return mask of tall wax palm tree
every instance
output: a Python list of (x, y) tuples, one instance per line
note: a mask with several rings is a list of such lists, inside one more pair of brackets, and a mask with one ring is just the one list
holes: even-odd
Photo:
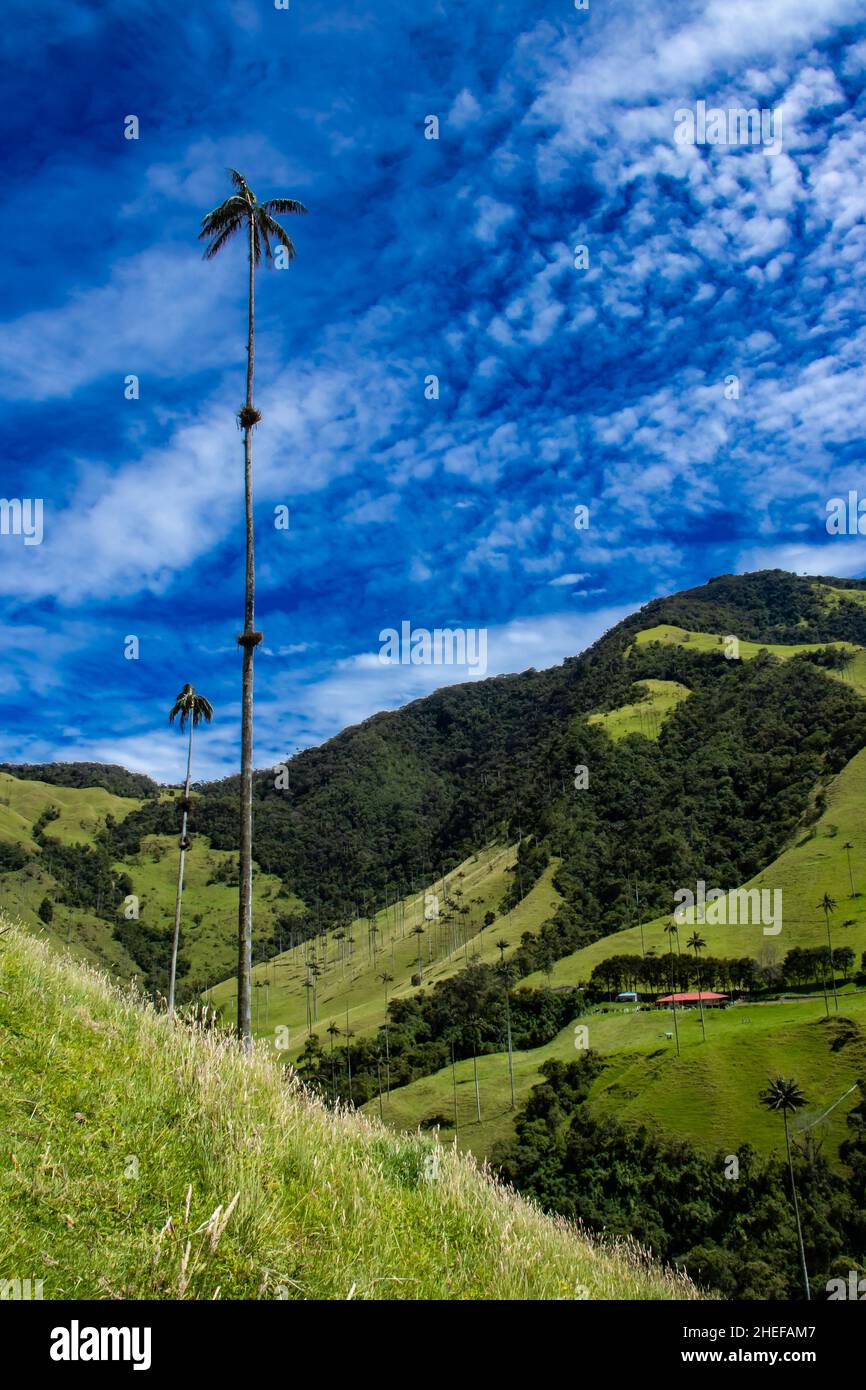
[(838, 999), (836, 987), (835, 970), (830, 925), (830, 916), (836, 910), (837, 905), (828, 892), (825, 892), (818, 906), (824, 912), (826, 925), (829, 954), (829, 961), (835, 1011), (838, 1011)]
[(237, 418), (243, 431), (246, 526), (245, 604), (244, 629), (237, 641), (243, 649), (238, 962), (238, 1036), (246, 1050), (251, 1047), (252, 855), (253, 649), (262, 641), (262, 633), (255, 631), (254, 618), (255, 569), (252, 488), (252, 430), (262, 417), (253, 405), (254, 339), (254, 273), (264, 252), (266, 261), (273, 260), (271, 241), (278, 242), (289, 262), (296, 256), (293, 242), (275, 217), (306, 212), (306, 208), (294, 198), (275, 198), (260, 203), (241, 174), (233, 169), (228, 171), (235, 192), (203, 218), (199, 239), (207, 242), (203, 256), (210, 261), (238, 232), (246, 233), (248, 244), (248, 351), (246, 401)]
[(182, 805), (182, 824), (180, 842), (180, 854), (176, 900), (176, 911), (171, 954), (168, 999), (168, 1011), (170, 1016), (174, 1014), (177, 963), (182, 905), (185, 859), (185, 854), (188, 844), (187, 832), (190, 795), (193, 731), (201, 722), (210, 723), (213, 717), (213, 708), (205, 697), (197, 693), (192, 685), (186, 683), (178, 695), (169, 715), (170, 724), (179, 716), (181, 733), (188, 727), (187, 767)]
[(800, 1109), (808, 1102), (795, 1081), (778, 1077), (770, 1081), (765, 1091), (760, 1094), (760, 1101), (769, 1110), (782, 1113), (784, 1122), (786, 1146), (790, 1175), (794, 1208), (798, 1237), (799, 1249), (806, 1299), (810, 1302), (811, 1296), (805, 1254), (791, 1150), (788, 1115)]
[(705, 940), (695, 931), (687, 942), (687, 946), (694, 950), (695, 954), (697, 969), (700, 1016), (703, 1040), (706, 1041), (704, 1013), (702, 999), (702, 985), (698, 952), (706, 946)]

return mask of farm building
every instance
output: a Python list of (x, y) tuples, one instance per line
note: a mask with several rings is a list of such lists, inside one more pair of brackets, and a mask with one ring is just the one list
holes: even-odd
[(674, 1005), (697, 1005), (702, 1002), (705, 1007), (724, 1007), (729, 1001), (729, 995), (706, 991), (701, 992), (690, 992), (676, 993), (661, 997), (656, 1001), (658, 1005), (669, 1006)]

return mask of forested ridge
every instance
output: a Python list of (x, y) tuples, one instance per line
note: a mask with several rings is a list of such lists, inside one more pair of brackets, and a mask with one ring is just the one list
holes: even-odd
[[(771, 657), (743, 663), (675, 646), (632, 646), (636, 631), (665, 622), (766, 643), (852, 641), (866, 644), (866, 607), (843, 600), (828, 610), (815, 595), (813, 582), (775, 571), (743, 577), (730, 576), (651, 604), (610, 631), (587, 652), (554, 668), (449, 687), (392, 713), (382, 713), (289, 760), (289, 789), (276, 790), (272, 773), (258, 773), (255, 785), (255, 847), (259, 866), (282, 877), (309, 906), (334, 915), (355, 914), (436, 876), (494, 837), (514, 840), (532, 835), (562, 860), (556, 884), (593, 930), (613, 931), (627, 919), (622, 880), (636, 877), (650, 906), (668, 900), (671, 887), (702, 873), (730, 884), (748, 877), (774, 856), (802, 813), (817, 782), (839, 770), (866, 740), (863, 703), (853, 691), (827, 679), (813, 661), (784, 665)], [(659, 739), (614, 743), (582, 717), (633, 699), (633, 682), (650, 677), (681, 682), (694, 693), (666, 721)], [(203, 785), (195, 809), (194, 828), (222, 850), (237, 846), (236, 780)], [(177, 810), (156, 801), (111, 828), (107, 843), (117, 859), (134, 852), (143, 834), (175, 831)], [(573, 783), (577, 764), (589, 768), (589, 789), (576, 795)]]
[[(382, 713), (289, 760), (288, 788), (278, 791), (272, 771), (255, 778), (254, 837), (256, 862), (306, 905), (290, 922), (296, 938), (371, 912), (434, 880), (490, 841), (519, 842), (518, 866), (501, 910), (514, 906), (551, 862), (562, 905), (513, 956), (519, 977), (632, 922), (636, 894), (647, 913), (667, 911), (675, 888), (700, 878), (727, 886), (743, 882), (773, 860), (799, 823), (815, 814), (823, 786), (866, 742), (866, 705), (853, 689), (822, 670), (845, 658), (825, 647), (786, 662), (766, 653), (746, 662), (674, 644), (635, 644), (636, 633), (662, 623), (768, 643), (866, 642), (866, 605), (846, 597), (865, 582), (832, 580), (833, 601), (813, 581), (773, 571), (729, 577), (651, 603), (608, 632), (592, 648), (557, 667), (444, 688), (395, 712)], [(92, 785), (145, 800), (122, 820), (108, 816), (92, 847), (59, 844), (46, 820), (38, 825), (40, 853), (68, 901), (113, 920), (130, 883), (114, 868), (139, 852), (146, 834), (176, 835), (179, 803), (156, 797), (150, 779), (96, 763), (21, 767), (17, 775), (63, 785)], [(665, 718), (657, 738), (631, 737), (616, 742), (586, 717), (635, 700), (635, 681), (675, 681), (692, 692)], [(237, 850), (237, 781), (199, 785), (191, 816), (192, 837), (207, 836), (215, 850)], [(149, 976), (161, 953), (160, 935), (120, 922), (117, 936)], [(575, 769), (587, 769), (588, 787), (576, 790)]]

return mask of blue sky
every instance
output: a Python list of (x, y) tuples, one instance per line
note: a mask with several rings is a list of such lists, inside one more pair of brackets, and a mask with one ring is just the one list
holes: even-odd
[[(259, 273), (256, 397), (264, 418), (254, 443), (258, 575), (256, 765), (266, 766), (383, 708), (394, 708), (468, 672), (441, 666), (382, 665), (379, 631), (402, 624), (487, 629), (489, 674), (545, 666), (576, 652), (640, 603), (723, 572), (778, 566), (805, 573), (866, 574), (866, 538), (827, 535), (827, 498), (866, 485), (862, 463), (866, 416), (866, 21), (853, 0), (710, 0), (643, 3), (430, 4), (239, 0), (187, 7), (161, 0), (9, 4), (1, 36), (5, 79), (4, 308), (0, 362), (4, 438), (2, 495), (45, 501), (42, 545), (0, 535), (2, 759), (100, 758), (176, 781), (182, 753), (166, 712), (186, 679), (210, 696), (218, 719), (199, 741), (198, 773), (217, 776), (237, 768), (243, 566), (242, 446), (234, 415), (244, 396), (246, 267), (239, 244), (205, 264), (196, 237), (202, 215), (229, 193), (226, 165), (240, 167), (259, 196), (297, 196), (311, 212), (288, 223), (299, 253), (291, 269)], [(778, 114), (782, 148), (677, 144), (674, 115), (703, 101), (716, 109), (763, 108)], [(140, 399), (123, 399), (126, 375), (140, 377)], [(574, 529), (575, 505), (590, 507), (589, 528)], [(139, 637), (139, 660), (124, 659), (124, 637)], [(289, 530), (272, 525), (277, 505), (290, 507)], [(123, 139), (127, 115), (139, 117), (139, 140)], [(424, 399), (428, 376), (440, 378), (439, 400)], [(439, 140), (424, 139), (429, 115), (439, 118)], [(577, 245), (588, 247), (588, 268), (575, 267)]]

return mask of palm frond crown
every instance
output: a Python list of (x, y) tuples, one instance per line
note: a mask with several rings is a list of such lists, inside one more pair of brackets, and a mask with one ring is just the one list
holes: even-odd
[(193, 727), (197, 727), (201, 721), (209, 723), (213, 720), (213, 708), (209, 701), (203, 695), (199, 694), (191, 684), (187, 683), (178, 694), (169, 715), (169, 722), (173, 723), (175, 718), (179, 716), (181, 733), (185, 728), (188, 720), (192, 720)]
[(293, 260), (296, 254), (293, 242), (275, 216), (306, 215), (307, 208), (297, 199), (278, 197), (260, 203), (243, 176), (237, 170), (229, 169), (230, 179), (236, 191), (203, 218), (199, 239), (207, 242), (204, 252), (205, 259), (212, 259), (235, 234), (241, 230), (248, 231), (252, 223), (252, 248), (254, 263), (259, 265), (263, 251), (266, 261), (273, 261), (271, 242), (278, 242), (284, 249), (289, 260)]
[(760, 1101), (768, 1110), (779, 1111), (796, 1111), (808, 1103), (797, 1082), (780, 1076), (770, 1080), (764, 1091), (760, 1093)]

